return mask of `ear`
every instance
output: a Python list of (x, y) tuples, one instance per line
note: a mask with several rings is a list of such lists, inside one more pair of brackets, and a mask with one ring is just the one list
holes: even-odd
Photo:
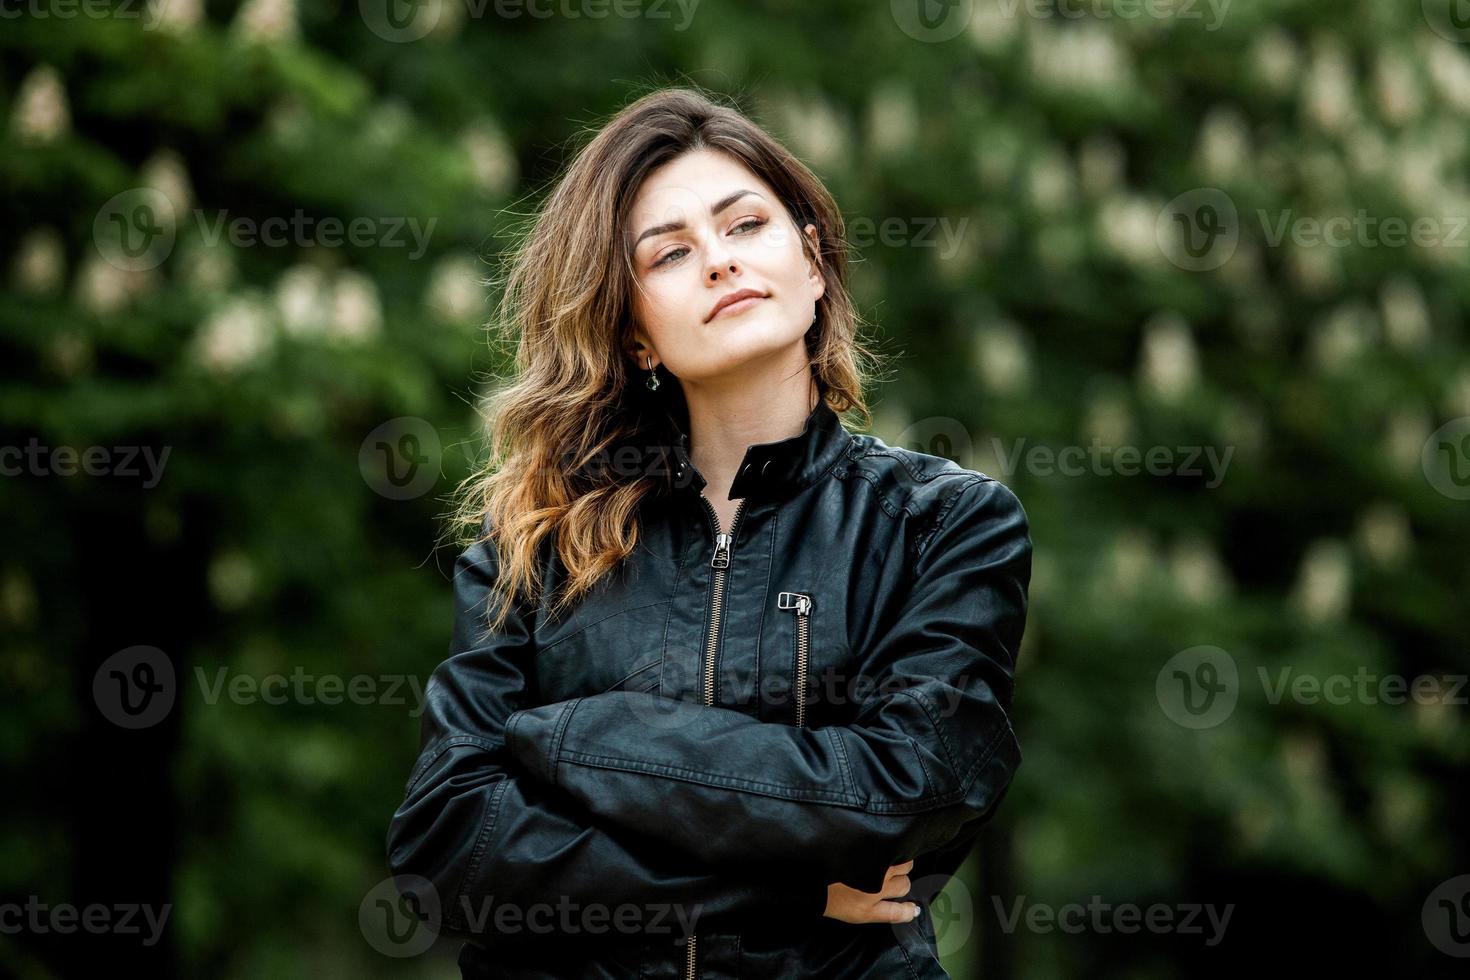
[(635, 327), (631, 339), (631, 345), (626, 348), (626, 353), (629, 358), (634, 361), (636, 367), (647, 370), (647, 359), (651, 357), (655, 366), (661, 362), (653, 345), (651, 339), (641, 327)]
[(821, 249), (821, 243), (817, 233), (816, 226), (808, 221), (802, 232), (809, 241), (812, 253), (819, 257), (817, 261), (807, 258), (808, 270), (808, 281), (813, 289), (813, 299), (818, 300), (825, 294), (825, 279), (820, 261)]

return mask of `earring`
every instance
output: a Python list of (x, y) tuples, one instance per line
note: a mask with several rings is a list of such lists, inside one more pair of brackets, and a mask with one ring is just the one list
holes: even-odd
[(651, 355), (647, 359), (649, 375), (646, 381), (646, 387), (651, 391), (656, 391), (660, 384), (651, 361)]

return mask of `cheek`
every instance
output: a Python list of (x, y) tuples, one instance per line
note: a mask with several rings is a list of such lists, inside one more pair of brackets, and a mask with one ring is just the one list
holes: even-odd
[(777, 226), (763, 231), (752, 239), (753, 249), (750, 261), (756, 262), (775, 280), (786, 283), (799, 282), (805, 277), (804, 256), (800, 241), (795, 232), (788, 228)]
[(656, 344), (663, 347), (676, 342), (682, 331), (679, 326), (687, 321), (697, 297), (694, 290), (689, 284), (678, 281), (678, 277), (673, 275), (647, 277), (634, 303), (634, 312), (638, 322), (644, 326)]

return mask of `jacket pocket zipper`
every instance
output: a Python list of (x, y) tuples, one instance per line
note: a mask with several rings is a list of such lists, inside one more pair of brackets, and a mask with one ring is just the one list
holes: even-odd
[(796, 592), (781, 592), (778, 597), (778, 608), (784, 610), (794, 610), (796, 619), (796, 643), (793, 682), (795, 689), (795, 723), (797, 727), (803, 726), (805, 718), (805, 697), (809, 655), (809, 621), (813, 603), (809, 595)]
[[(710, 562), (712, 570), (711, 609), (704, 663), (702, 700), (704, 704), (712, 706), (714, 702), (715, 660), (723, 614), (724, 596), (735, 532), (738, 528), (745, 504), (744, 498), (738, 503), (729, 534), (721, 531), (718, 516), (708, 498), (701, 495), (700, 500), (708, 511), (715, 534), (715, 548)], [(691, 934), (687, 943), (685, 975), (686, 980), (697, 980), (697, 934)]]

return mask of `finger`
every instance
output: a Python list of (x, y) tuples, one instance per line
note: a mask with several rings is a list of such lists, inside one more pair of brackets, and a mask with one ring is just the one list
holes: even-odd
[(915, 903), (883, 900), (876, 903), (871, 910), (873, 922), (904, 923), (912, 921), (917, 917), (919, 906)]
[(914, 862), (912, 859), (904, 863), (888, 867), (885, 877), (890, 877), (895, 874), (905, 872), (913, 867)]
[(881, 898), (886, 899), (899, 897), (908, 893), (911, 888), (911, 879), (906, 875), (897, 875), (888, 880), (880, 893)]

